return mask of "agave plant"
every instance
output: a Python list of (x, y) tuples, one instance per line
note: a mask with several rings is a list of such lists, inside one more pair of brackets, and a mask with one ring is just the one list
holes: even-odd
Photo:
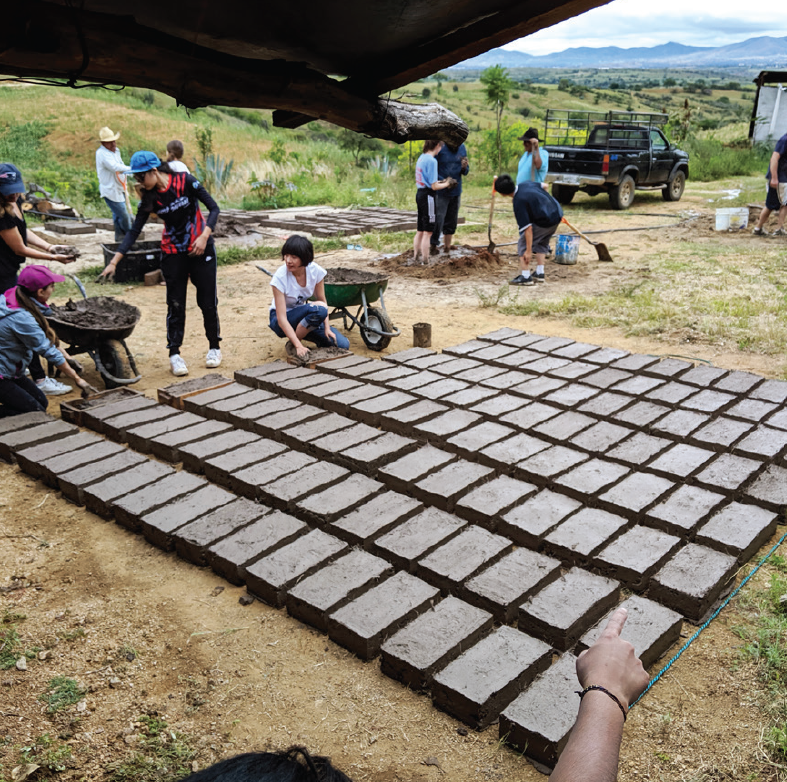
[(228, 184), (234, 164), (234, 160), (225, 161), (218, 155), (212, 153), (207, 155), (203, 161), (197, 161), (196, 166), (196, 174), (209, 192), (218, 193), (224, 190)]

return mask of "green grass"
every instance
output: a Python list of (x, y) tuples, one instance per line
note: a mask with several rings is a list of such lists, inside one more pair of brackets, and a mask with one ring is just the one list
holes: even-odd
[(49, 772), (61, 772), (67, 769), (67, 762), (72, 758), (72, 750), (68, 745), (57, 743), (49, 733), (45, 733), (29, 745), (19, 749), (21, 761), (26, 764), (35, 764)]
[(143, 734), (139, 749), (127, 758), (110, 763), (106, 769), (105, 782), (172, 782), (181, 778), (191, 771), (191, 764), (196, 754), (188, 737), (170, 729), (164, 720), (148, 716), (142, 716), (139, 721), (143, 723)]
[(38, 699), (47, 704), (47, 712), (52, 714), (79, 702), (86, 693), (86, 690), (79, 685), (75, 680), (64, 676), (56, 676), (48, 682), (46, 691)]

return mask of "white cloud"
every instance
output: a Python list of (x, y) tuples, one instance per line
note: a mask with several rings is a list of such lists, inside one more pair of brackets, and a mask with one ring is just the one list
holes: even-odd
[(621, 48), (650, 47), (670, 42), (693, 46), (716, 47), (735, 43), (758, 36), (787, 37), (787, 17), (766, 3), (744, 10), (738, 2), (703, 0), (661, 0), (657, 3), (646, 3), (641, 0), (613, 0), (615, 1), (511, 43), (504, 47), (536, 55), (542, 55), (582, 46), (597, 48), (614, 45)]

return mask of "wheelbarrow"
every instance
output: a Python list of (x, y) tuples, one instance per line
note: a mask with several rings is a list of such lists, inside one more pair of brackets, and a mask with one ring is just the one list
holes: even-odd
[[(327, 306), (334, 308), (328, 315), (331, 320), (342, 318), (345, 331), (351, 331), (356, 324), (364, 342), (370, 350), (383, 351), (390, 343), (392, 338), (400, 335), (401, 331), (394, 326), (386, 310), (383, 296), (388, 284), (388, 277), (374, 273), (340, 268), (326, 270), (328, 274), (324, 283)], [(271, 276), (273, 275), (259, 264), (258, 269)], [(379, 307), (369, 306), (379, 300)], [(350, 308), (358, 307), (354, 315)]]
[[(87, 297), (84, 287), (73, 275), (67, 275), (76, 281), (84, 299), (76, 302), (70, 301), (64, 306), (51, 305), (52, 313), (47, 319), (60, 340), (67, 344), (69, 355), (89, 354), (102, 378), (107, 389), (135, 383), (141, 379), (133, 357), (124, 340), (131, 335), (141, 316), (140, 310), (136, 307), (111, 297)], [(117, 323), (102, 325), (100, 321), (108, 319), (107, 312), (109, 308), (113, 310)]]

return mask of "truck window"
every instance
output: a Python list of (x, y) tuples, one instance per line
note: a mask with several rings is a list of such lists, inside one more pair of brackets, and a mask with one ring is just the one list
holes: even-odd
[(650, 138), (652, 147), (654, 150), (663, 151), (667, 149), (668, 145), (667, 141), (661, 133), (657, 130), (652, 129), (650, 132)]

